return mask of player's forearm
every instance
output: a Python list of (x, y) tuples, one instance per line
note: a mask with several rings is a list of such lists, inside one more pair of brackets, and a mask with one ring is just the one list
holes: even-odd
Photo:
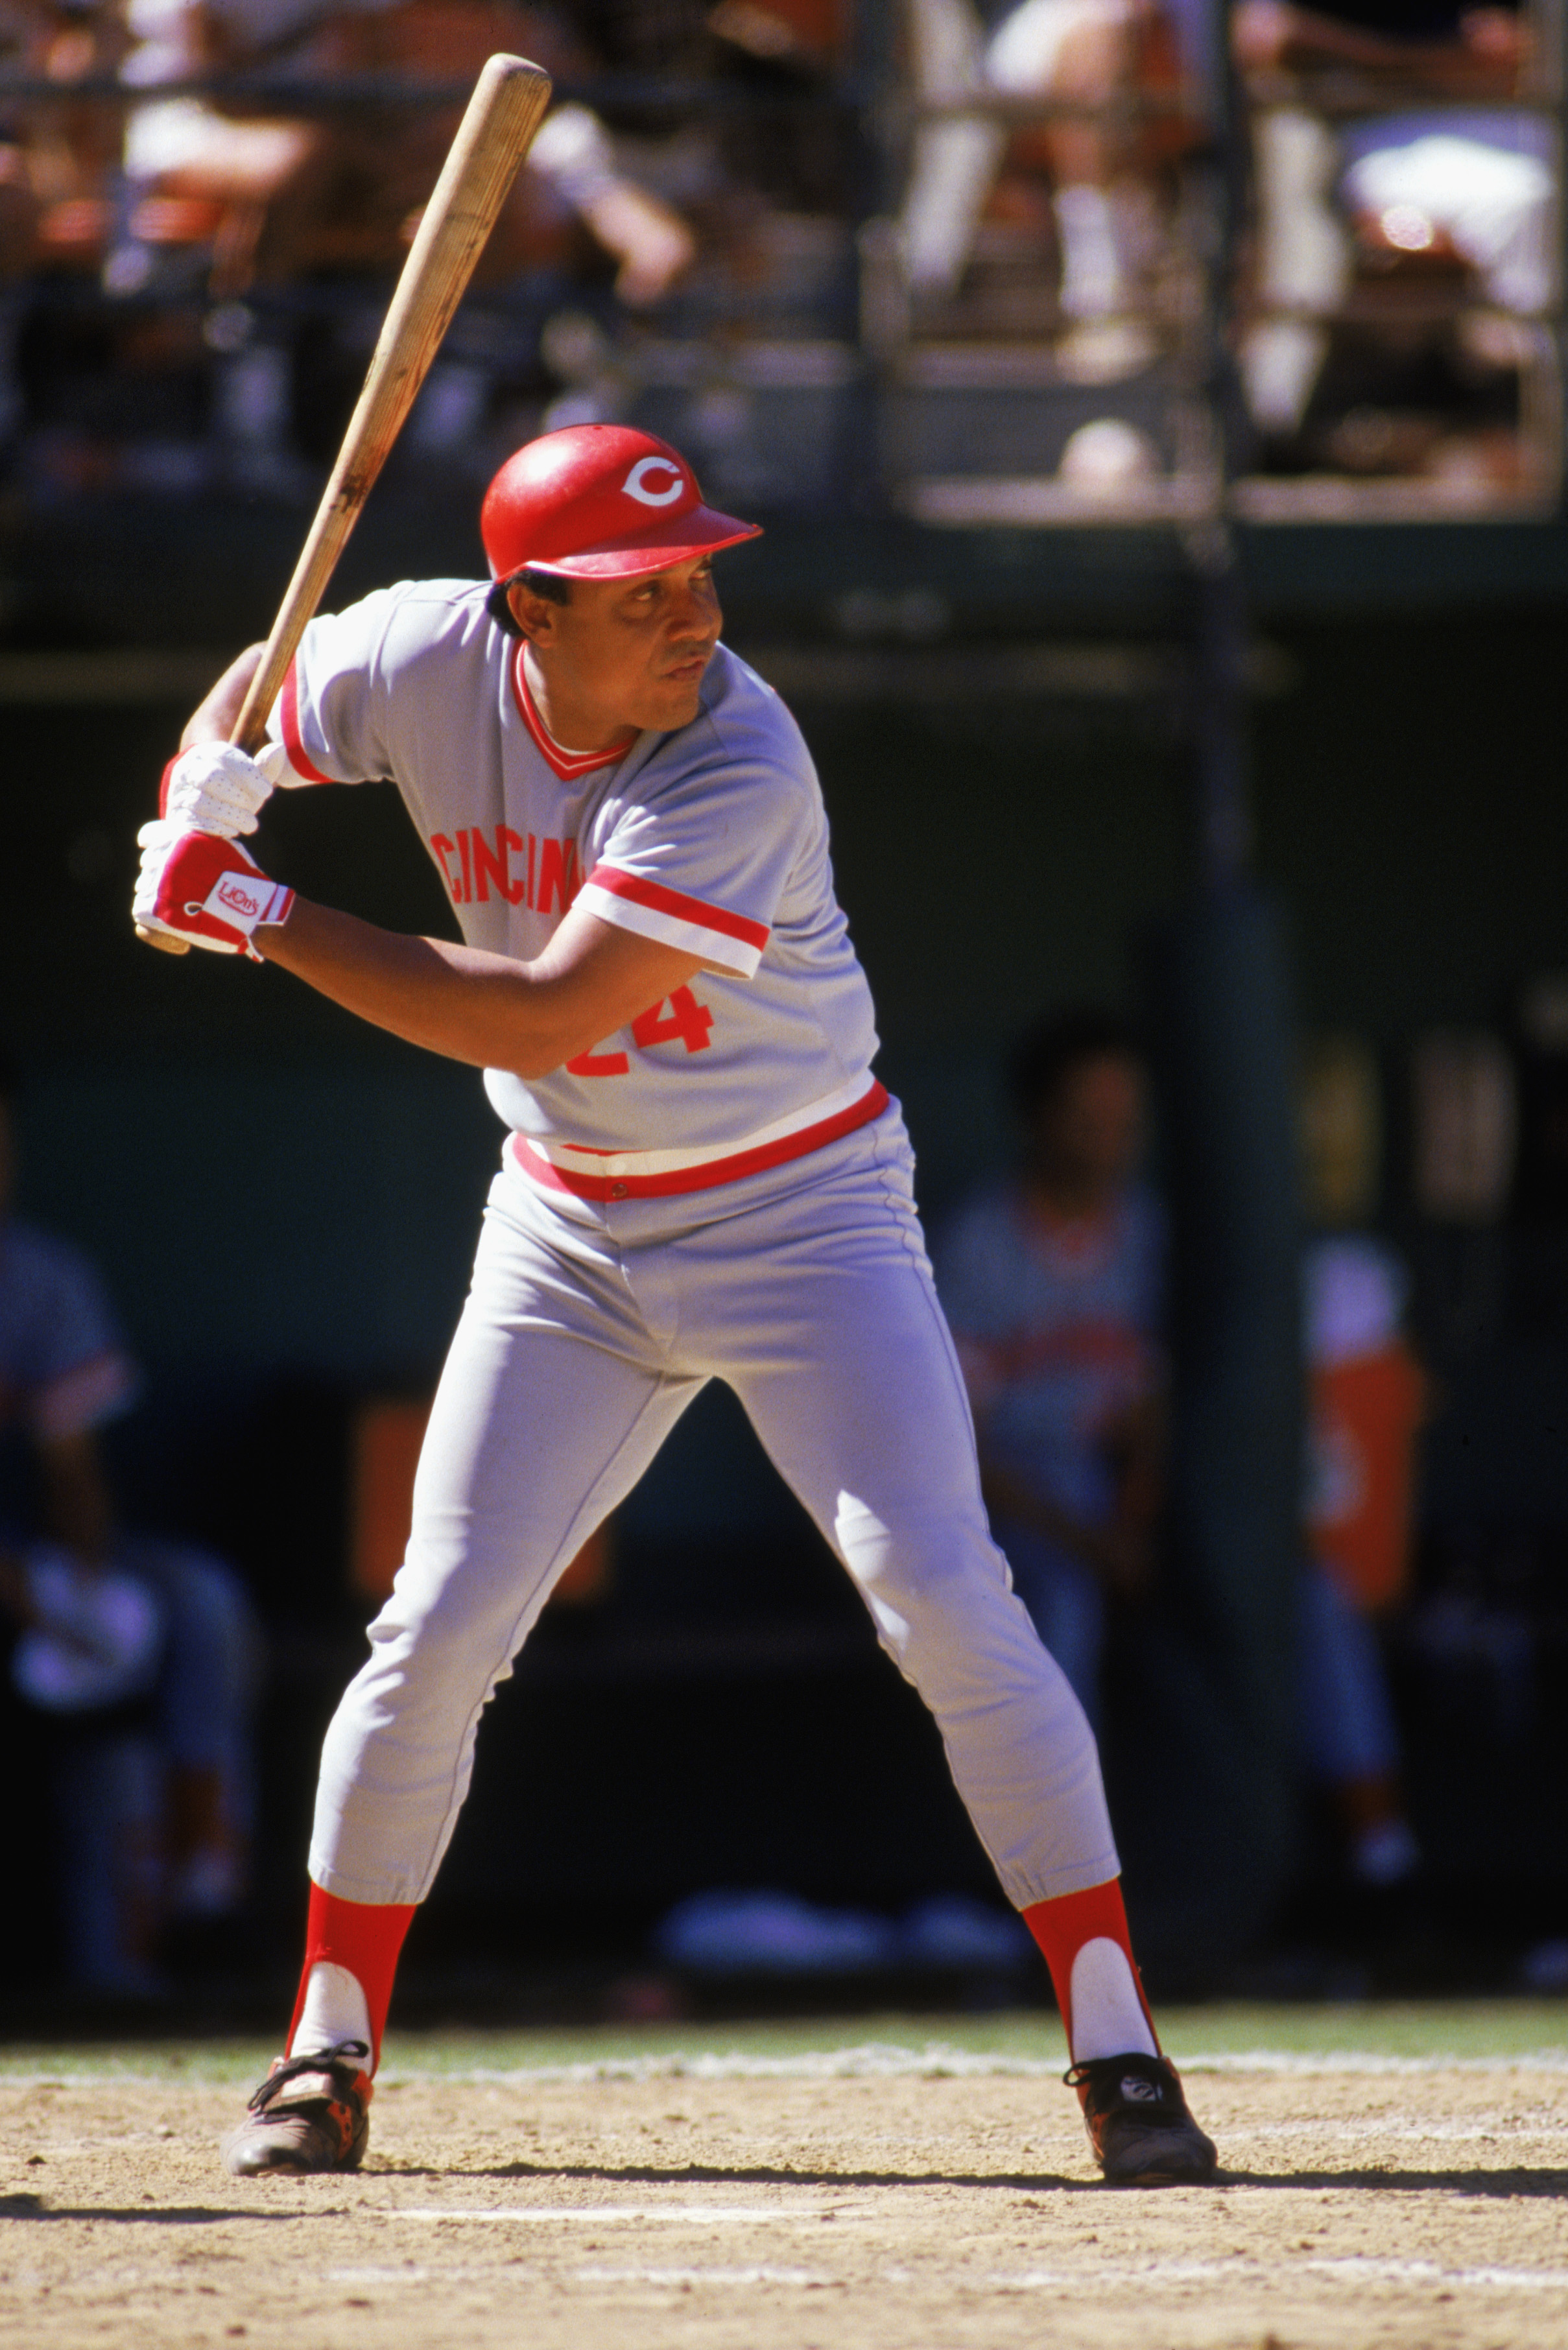
[(230, 741), (247, 691), (264, 656), (265, 647), (258, 643), (246, 649), (215, 683), (186, 725), (181, 739), (182, 751), (202, 743)]
[(239, 841), (190, 824), (181, 816), (150, 822), (138, 836), (144, 852), (132, 907), (138, 921), (158, 933), (227, 954), (244, 952), (278, 964), (351, 1013), (430, 1051), (474, 1066), (512, 1070), (525, 1079), (545, 1076), (656, 1007), (703, 967), (701, 958), (576, 906), (567, 912), (539, 955), (528, 961), (439, 940), (394, 933), (297, 897), (264, 873)]
[(426, 1049), (472, 1066), (510, 1068), (524, 1077), (544, 1075), (597, 1038), (577, 1035), (574, 1011), (557, 980), (530, 964), (448, 941), (388, 931), (337, 910), (297, 898), (285, 925), (258, 929), (254, 939), (260, 953), (358, 1016)]

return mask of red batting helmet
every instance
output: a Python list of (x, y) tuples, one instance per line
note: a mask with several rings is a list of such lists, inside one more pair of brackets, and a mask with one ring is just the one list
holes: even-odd
[(759, 535), (759, 527), (707, 507), (691, 468), (669, 443), (639, 430), (614, 424), (579, 424), (550, 432), (524, 445), (504, 464), (489, 485), (482, 508), (481, 531), (493, 577), (505, 580), (524, 567), (584, 577), (630, 577), (650, 573)]

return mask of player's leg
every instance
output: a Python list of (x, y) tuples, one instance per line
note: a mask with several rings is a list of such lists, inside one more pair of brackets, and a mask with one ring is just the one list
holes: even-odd
[(229, 2142), (230, 2167), (246, 2169), (347, 2168), (363, 2145), (364, 2111), (402, 1937), (438, 1870), (469, 1783), (479, 1716), (538, 1617), (554, 1582), (592, 1530), (634, 1484), (701, 1381), (663, 1373), (602, 1237), (587, 1226), (549, 1241), (504, 1177), (487, 1216), (470, 1295), (444, 1368), (419, 1464), (410, 1544), (391, 1596), (370, 1629), (371, 1656), (341, 1700), (324, 1744), (310, 1857), (312, 1889), (306, 1956), (286, 2060), (293, 2077), (264, 2083), (251, 2123)]
[(417, 1905), (429, 1892), (469, 1783), (479, 1715), (539, 1616), (556, 1579), (593, 1530), (637, 1482), (700, 1382), (668, 1377), (621, 1276), (618, 1254), (590, 1220), (568, 1224), (540, 1205), (519, 1177), (499, 1178), (478, 1251), (472, 1285), (441, 1379), (415, 1479), (411, 1537), (391, 1596), (370, 1629), (371, 1656), (346, 1693), (325, 1739), (310, 1856), (312, 1882), (350, 1905)]
[[(726, 1280), (710, 1276), (701, 1291), (717, 1323), (709, 1336), (769, 1452), (856, 1580), (887, 1650), (934, 1713), (959, 1791), (1005, 1890), (1033, 1931), (1053, 1973), (1097, 2151), (1116, 2176), (1201, 2176), (1213, 2158), (1159, 2053), (1130, 1948), (1094, 1736), (1064, 1676), (1041, 1643), (987, 1527), (966, 1397), (929, 1269), (909, 1181), (907, 1149), (896, 1128), (849, 1139), (817, 1180), (762, 1211), (769, 1240), (748, 1250), (743, 1217), (704, 1236), (705, 1249), (732, 1256)], [(1162, 2143), (1120, 2126), (1128, 2104), (1146, 2107)], [(1095, 2099), (1116, 2107), (1108, 2138)], [(1098, 2077), (1111, 2059), (1120, 2067), (1113, 2085)]]

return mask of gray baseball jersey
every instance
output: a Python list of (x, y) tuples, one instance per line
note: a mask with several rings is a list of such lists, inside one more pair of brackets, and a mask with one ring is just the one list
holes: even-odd
[(675, 733), (642, 732), (624, 752), (575, 754), (552, 742), (530, 695), (523, 648), (488, 617), (483, 583), (402, 583), (310, 625), (271, 722), (299, 782), (393, 779), (438, 870), (469, 944), (526, 960), (540, 954), (570, 905), (701, 957), (708, 969), (630, 1024), (541, 1079), (487, 1070), (485, 1085), (533, 1180), (588, 1197), (656, 1196), (710, 1187), (810, 1151), (877, 1114), (888, 1099), (870, 1072), (877, 1045), (871, 999), (834, 893), (822, 792), (800, 730), (778, 696), (737, 657), (720, 647), (703, 680), (699, 718)]

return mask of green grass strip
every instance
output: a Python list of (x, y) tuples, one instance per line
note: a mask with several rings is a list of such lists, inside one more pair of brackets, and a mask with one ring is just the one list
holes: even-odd
[[(974, 2016), (897, 2014), (733, 2024), (683, 2022), (550, 2030), (392, 2032), (384, 2067), (389, 2077), (436, 2078), (637, 2064), (655, 2067), (732, 2057), (789, 2064), (846, 2051), (953, 2051), (960, 2061), (992, 2059), (1048, 2073), (1065, 2064), (1056, 2019), (1031, 2009)], [(1568, 2064), (1568, 2001), (1501, 2001), (1265, 2005), (1220, 2004), (1161, 2012), (1161, 2038), (1178, 2063), (1274, 2056), (1303, 2061), (1342, 2055), (1367, 2060), (1493, 2062), (1544, 2056)], [(45, 2078), (252, 2084), (263, 2074), (275, 2048), (255, 2040), (16, 2044), (0, 2051), (0, 2081)]]

